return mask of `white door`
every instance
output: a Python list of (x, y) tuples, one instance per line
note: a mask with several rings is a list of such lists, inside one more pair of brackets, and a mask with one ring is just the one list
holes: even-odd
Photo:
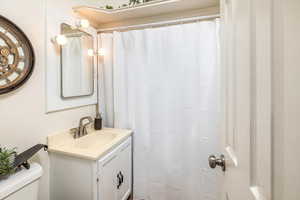
[(215, 155), (215, 157), (210, 157), (210, 165), (214, 167), (225, 163), (224, 180), (223, 200), (271, 200), (271, 70), (271, 0), (221, 0), (221, 48), (223, 76), (224, 96), (224, 107), (223, 146), (225, 161), (223, 162), (220, 155)]

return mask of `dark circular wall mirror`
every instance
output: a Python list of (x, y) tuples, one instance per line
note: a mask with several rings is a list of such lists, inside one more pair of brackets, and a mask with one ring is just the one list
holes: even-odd
[(22, 30), (20, 29), (13, 23), (7, 19), (0, 15), (0, 95), (6, 93), (10, 92), (16, 89), (25, 83), (30, 77), (33, 71), (35, 58), (33, 48), (29, 40)]

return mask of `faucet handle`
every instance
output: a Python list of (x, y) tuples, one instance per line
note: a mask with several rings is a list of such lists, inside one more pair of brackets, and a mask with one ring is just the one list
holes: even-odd
[(93, 123), (93, 121), (92, 117), (89, 116), (81, 118), (79, 123), (79, 127), (82, 127), (83, 126), (83, 122), (84, 120), (88, 120), (90, 122), (88, 123)]
[(74, 128), (70, 129), (70, 134), (73, 135), (73, 138), (77, 138), (78, 134), (78, 128)]

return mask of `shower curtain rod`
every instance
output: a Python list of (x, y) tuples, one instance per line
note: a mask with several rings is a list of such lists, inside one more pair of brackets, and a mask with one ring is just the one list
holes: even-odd
[(149, 28), (155, 28), (167, 26), (171, 26), (173, 25), (191, 23), (206, 20), (219, 18), (221, 16), (217, 14), (216, 15), (202, 16), (189, 18), (185, 18), (176, 20), (164, 21), (154, 23), (144, 24), (135, 25), (129, 26), (123, 26), (111, 28), (103, 29), (97, 29), (98, 33), (107, 33), (117, 31), (121, 31), (119, 32), (125, 31), (142, 29)]

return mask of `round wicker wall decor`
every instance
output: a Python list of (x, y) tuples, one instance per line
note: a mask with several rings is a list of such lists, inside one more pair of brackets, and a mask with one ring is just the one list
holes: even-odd
[(10, 92), (16, 89), (25, 83), (30, 77), (33, 71), (35, 58), (33, 49), (31, 43), (25, 34), (13, 23), (7, 19), (0, 15), (0, 95), (6, 93)]

